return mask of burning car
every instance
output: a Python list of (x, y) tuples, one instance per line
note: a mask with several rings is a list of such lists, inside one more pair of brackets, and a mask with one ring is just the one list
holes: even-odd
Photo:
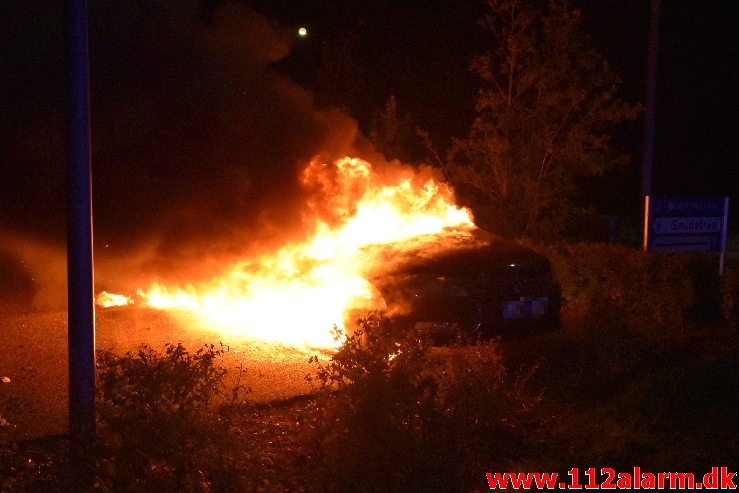
[[(443, 339), (461, 332), (484, 337), (508, 331), (540, 330), (558, 326), (560, 292), (547, 259), (513, 242), (484, 232), (475, 227), (470, 210), (454, 205), (453, 190), (430, 168), (414, 168), (388, 163), (378, 172), (368, 161), (348, 156), (331, 163), (315, 158), (302, 171), (300, 180), (308, 195), (303, 221), (305, 229), (302, 239), (262, 250), (254, 247), (247, 255), (224, 259), (222, 272), (195, 282), (186, 279), (167, 285), (153, 280), (148, 288), (137, 288), (135, 301), (158, 309), (187, 313), (188, 319), (218, 332), (300, 347), (335, 348), (340, 344), (332, 328), (353, 333), (363, 313), (380, 311), (392, 322), (387, 328), (412, 328)], [(98, 295), (99, 306), (118, 306), (134, 303), (132, 296), (105, 292)]]
[(459, 335), (475, 338), (489, 338), (493, 336), (555, 329), (559, 327), (559, 313), (561, 302), (561, 290), (545, 257), (513, 241), (499, 237), (478, 229), (451, 230), (436, 234), (419, 236), (401, 244), (374, 245), (365, 252), (375, 258), (373, 271), (367, 273), (367, 278), (377, 289), (386, 304), (385, 314), (391, 322), (401, 328), (413, 329), (437, 342), (447, 341)]

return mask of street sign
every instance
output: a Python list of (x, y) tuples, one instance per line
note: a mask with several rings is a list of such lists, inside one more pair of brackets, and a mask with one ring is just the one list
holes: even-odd
[(722, 217), (689, 217), (685, 218), (673, 217), (658, 217), (653, 220), (652, 229), (655, 234), (667, 235), (670, 234), (697, 234), (706, 233), (721, 234)]
[(676, 235), (672, 236), (664, 236), (656, 238), (652, 241), (649, 249), (653, 251), (674, 251), (693, 252), (720, 251), (720, 244), (716, 237), (711, 235)]
[(723, 268), (726, 243), (729, 198), (693, 197), (657, 197), (647, 196), (645, 202), (644, 241), (644, 249), (659, 252), (721, 252), (719, 272), (723, 274)]

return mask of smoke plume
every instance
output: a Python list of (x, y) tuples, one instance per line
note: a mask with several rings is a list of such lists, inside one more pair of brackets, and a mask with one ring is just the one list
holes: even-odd
[[(227, 4), (206, 22), (199, 18), (196, 0), (134, 3), (107, 0), (90, 4), (90, 37), (92, 148), (96, 281), (99, 287), (132, 287), (156, 278), (211, 275), (231, 260), (305, 234), (302, 215), (307, 196), (299, 181), (300, 170), (317, 155), (329, 162), (346, 154), (373, 154), (351, 118), (333, 108), (317, 108), (310, 93), (273, 71), (269, 65), (290, 54), (296, 34), (241, 4)], [(50, 256), (48, 265), (34, 264), (27, 276), (37, 282), (46, 277), (58, 284), (59, 276), (43, 276), (40, 271), (65, 272), (63, 249), (65, 238), (65, 153), (66, 103), (63, 29), (58, 23), (59, 9), (53, 2), (36, 0), (9, 12), (23, 27), (4, 34), (3, 57), (8, 63), (19, 63), (17, 71), (0, 84), (2, 101), (15, 111), (0, 115), (3, 154), (0, 175), (0, 225), (5, 253), (0, 255), (3, 265), (10, 265), (27, 252), (48, 249), (63, 254)], [(34, 34), (43, 34), (47, 44), (33, 44)]]

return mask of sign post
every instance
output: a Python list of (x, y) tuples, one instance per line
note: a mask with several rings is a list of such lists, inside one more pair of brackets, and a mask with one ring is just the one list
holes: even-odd
[(75, 490), (88, 490), (93, 484), (95, 462), (91, 452), (95, 429), (95, 336), (93, 270), (92, 213), (90, 139), (89, 67), (88, 58), (87, 0), (68, 0), (68, 29), (70, 57), (70, 96), (69, 173), (67, 273), (68, 279), (68, 335), (69, 399), (70, 459)]
[(719, 274), (723, 276), (724, 270), (728, 220), (729, 197), (714, 198), (702, 197), (659, 197), (645, 196), (644, 246), (645, 250), (660, 252), (720, 252)]

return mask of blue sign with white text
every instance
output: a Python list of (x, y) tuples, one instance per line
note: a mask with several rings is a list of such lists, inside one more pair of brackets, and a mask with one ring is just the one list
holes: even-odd
[(704, 251), (723, 252), (725, 248), (726, 223), (728, 214), (728, 197), (715, 198), (701, 197), (655, 197), (647, 196), (646, 201), (644, 247), (649, 251), (668, 251), (699, 252)]

